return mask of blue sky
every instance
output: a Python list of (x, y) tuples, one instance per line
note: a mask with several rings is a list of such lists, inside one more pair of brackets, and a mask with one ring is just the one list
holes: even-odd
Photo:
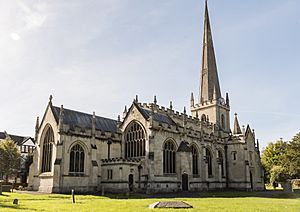
[[(193, 92), (198, 97), (203, 27), (204, 0), (98, 0), (90, 1), (74, 0), (70, 1), (52, 0), (0, 0), (0, 68), (1, 78), (0, 131), (6, 130), (8, 133), (34, 136), (35, 116), (42, 116), (47, 105), (49, 94), (53, 95), (53, 103), (58, 106), (64, 103), (64, 107), (91, 113), (95, 111), (97, 115), (113, 118), (122, 113), (125, 105), (129, 106), (137, 93), (141, 102), (151, 102), (155, 94), (160, 105), (168, 106), (171, 99), (176, 110), (183, 111), (184, 106), (189, 107), (190, 93)], [(289, 139), (300, 130), (300, 103), (299, 99), (300, 59), (300, 0), (267, 0), (263, 1), (209, 0), (209, 9), (222, 94), (229, 91), (231, 106), (231, 120), (234, 113), (238, 113), (241, 126), (249, 124), (254, 128), (262, 146), (280, 138)]]

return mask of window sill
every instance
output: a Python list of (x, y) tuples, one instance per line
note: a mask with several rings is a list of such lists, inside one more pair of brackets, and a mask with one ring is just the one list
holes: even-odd
[(53, 176), (52, 172), (44, 172), (39, 175), (40, 178), (44, 178), (53, 177)]
[(164, 172), (163, 177), (176, 177), (178, 175), (175, 173), (165, 173)]
[(83, 177), (86, 175), (83, 173), (69, 173), (68, 177), (69, 176), (79, 177)]

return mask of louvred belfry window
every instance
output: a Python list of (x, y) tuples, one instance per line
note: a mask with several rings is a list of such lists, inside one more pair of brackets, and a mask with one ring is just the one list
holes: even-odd
[(136, 122), (133, 122), (129, 124), (125, 131), (125, 157), (128, 158), (133, 158), (145, 156), (145, 133), (141, 125)]

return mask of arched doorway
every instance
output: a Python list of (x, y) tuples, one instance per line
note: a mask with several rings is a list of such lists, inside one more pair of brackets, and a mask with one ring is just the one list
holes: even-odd
[(184, 173), (183, 175), (182, 173), (182, 191), (188, 191), (188, 174)]
[(129, 174), (128, 181), (129, 191), (133, 191), (134, 185), (134, 181), (133, 174)]

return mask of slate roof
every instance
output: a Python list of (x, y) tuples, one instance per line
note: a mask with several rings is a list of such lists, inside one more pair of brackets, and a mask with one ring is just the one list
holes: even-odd
[(0, 139), (5, 139), (6, 137), (5, 133), (4, 132), (0, 132)]
[[(64, 108), (64, 117), (63, 119), (65, 124), (69, 125), (71, 129), (75, 130), (75, 127), (78, 127), (86, 129), (92, 129), (92, 121), (93, 115), (91, 114), (84, 113)], [(117, 132), (117, 121), (115, 120), (110, 119), (102, 117), (96, 116), (96, 120), (95, 124), (96, 130), (115, 133)], [(60, 107), (52, 106), (52, 110), (54, 114), (56, 120), (58, 123), (60, 111)]]
[[(174, 125), (175, 127), (176, 123), (168, 116), (160, 113), (154, 113), (153, 116), (153, 120), (158, 122), (165, 123), (170, 125)], [(144, 116), (148, 119), (150, 117), (151, 111), (143, 108), (140, 108), (142, 113), (143, 113)]]
[[(8, 134), (13, 141), (19, 146), (20, 146), (26, 141), (31, 138), (27, 136), (21, 136)], [(0, 132), (0, 139), (4, 139), (6, 138), (6, 134), (4, 132)], [(32, 138), (33, 142), (35, 141)]]

